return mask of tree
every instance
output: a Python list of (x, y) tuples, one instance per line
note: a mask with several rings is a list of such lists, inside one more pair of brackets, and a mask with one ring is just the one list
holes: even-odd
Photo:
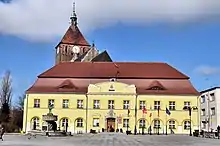
[(10, 112), (12, 96), (12, 80), (10, 71), (6, 71), (5, 74), (2, 79), (0, 83), (0, 103), (1, 101), (0, 106), (1, 104), (0, 120), (3, 122), (8, 122), (10, 117)]
[(18, 97), (17, 108), (22, 111), (24, 110), (24, 102), (26, 95), (24, 93), (23, 95)]

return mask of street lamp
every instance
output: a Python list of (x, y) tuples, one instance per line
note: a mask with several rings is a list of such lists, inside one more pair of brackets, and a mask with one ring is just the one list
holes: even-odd
[(193, 110), (197, 110), (198, 108), (194, 106), (192, 107), (188, 106), (184, 106), (183, 110), (188, 110), (189, 111), (190, 123), (190, 136), (192, 136), (192, 129), (191, 125), (192, 121), (192, 115), (191, 117), (192, 111)]

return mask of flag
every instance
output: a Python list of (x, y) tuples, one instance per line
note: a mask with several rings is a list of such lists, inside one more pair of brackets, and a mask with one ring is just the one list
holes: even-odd
[(166, 108), (166, 113), (167, 115), (171, 115), (171, 113), (167, 107)]
[(152, 113), (150, 113), (149, 117), (152, 117)]
[(128, 116), (129, 118), (130, 110), (130, 109), (128, 109)]
[(145, 106), (142, 108), (142, 110), (143, 114), (147, 114), (147, 110)]

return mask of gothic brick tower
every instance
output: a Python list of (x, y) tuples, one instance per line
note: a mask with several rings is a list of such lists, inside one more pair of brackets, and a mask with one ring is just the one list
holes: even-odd
[(110, 57), (107, 53), (106, 51), (105, 51), (100, 54), (99, 55), (99, 51), (96, 49), (94, 43), (92, 46), (87, 42), (85, 38), (80, 31), (77, 24), (77, 16), (75, 10), (75, 2), (73, 8), (73, 13), (71, 17), (70, 16), (71, 24), (63, 37), (60, 42), (56, 47), (56, 64), (63, 62), (71, 62), (78, 61), (82, 62), (87, 61), (97, 61), (112, 61)]

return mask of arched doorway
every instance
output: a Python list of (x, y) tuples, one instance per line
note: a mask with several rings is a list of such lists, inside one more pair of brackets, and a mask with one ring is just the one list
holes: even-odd
[(69, 121), (68, 118), (62, 118), (60, 121), (60, 127), (63, 131), (67, 132), (68, 130)]
[(33, 119), (32, 117), (31, 124), (31, 130), (35, 130), (39, 129), (39, 125), (40, 121), (38, 117), (34, 117)]
[(107, 124), (105, 125), (107, 125), (106, 130), (107, 128), (107, 132), (114, 132), (115, 130), (115, 118), (107, 118), (106, 122), (107, 120)]

